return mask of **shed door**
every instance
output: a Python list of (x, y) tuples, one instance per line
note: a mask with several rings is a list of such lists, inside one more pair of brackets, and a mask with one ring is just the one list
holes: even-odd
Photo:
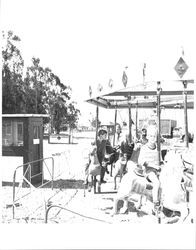
[(33, 125), (33, 144), (32, 148), (33, 154), (33, 161), (37, 161), (33, 163), (33, 167), (31, 173), (31, 179), (32, 183), (36, 183), (41, 182), (42, 178), (42, 162), (40, 160), (41, 156), (40, 147), (41, 147), (40, 143), (40, 134), (41, 124), (38, 122), (33, 122), (32, 127)]

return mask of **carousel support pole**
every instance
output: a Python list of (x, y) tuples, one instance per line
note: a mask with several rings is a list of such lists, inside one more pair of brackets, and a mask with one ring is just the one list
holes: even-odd
[(97, 104), (96, 111), (96, 130), (95, 141), (97, 145), (98, 130), (99, 124), (98, 125), (99, 119), (99, 108)]
[[(115, 145), (115, 139), (116, 133), (116, 129), (117, 115), (117, 107), (115, 107), (115, 114), (114, 127), (114, 131), (113, 144), (113, 148)], [(113, 164), (111, 164), (111, 168), (110, 175), (112, 177)]]
[(130, 96), (128, 97), (129, 103), (129, 108), (128, 106), (129, 112), (129, 141), (132, 142), (132, 125), (131, 110), (131, 104), (130, 100), (131, 102), (131, 97)]
[(113, 146), (115, 146), (115, 142), (116, 130), (117, 114), (117, 106), (115, 109), (115, 113), (114, 126), (114, 133), (113, 142)]
[(159, 80), (157, 83), (157, 131), (158, 129), (157, 133), (158, 131), (157, 136), (157, 144), (158, 158), (158, 162), (160, 167), (161, 157), (161, 152), (160, 141), (161, 133), (160, 118), (160, 112), (161, 114), (160, 105), (160, 99), (161, 87), (161, 83)]
[(136, 139), (138, 139), (138, 102), (137, 100), (136, 107)]
[(187, 90), (186, 92), (187, 86), (187, 81), (183, 81), (184, 90), (183, 91), (184, 108), (184, 120), (185, 136), (185, 145), (188, 149), (189, 146), (188, 135), (188, 122), (187, 107)]

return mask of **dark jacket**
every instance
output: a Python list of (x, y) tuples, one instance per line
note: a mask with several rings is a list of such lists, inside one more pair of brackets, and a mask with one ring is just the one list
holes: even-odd
[(100, 141), (101, 140), (97, 140), (97, 155), (100, 165), (102, 165), (102, 160), (103, 162), (106, 151), (106, 142), (108, 141), (104, 140)]
[(133, 152), (134, 145), (133, 141), (132, 143), (128, 143), (127, 141), (123, 141), (121, 144), (121, 154), (124, 155), (122, 154), (127, 154), (127, 160), (129, 160), (130, 159)]

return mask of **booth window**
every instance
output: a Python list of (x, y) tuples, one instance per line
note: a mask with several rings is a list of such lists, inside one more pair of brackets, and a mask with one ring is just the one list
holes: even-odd
[(5, 146), (23, 146), (24, 143), (23, 138), (23, 122), (11, 121), (3, 121), (2, 135), (2, 145)]
[(39, 126), (33, 126), (33, 136), (34, 134), (33, 138), (35, 139), (39, 139), (40, 137), (40, 135)]
[(17, 122), (17, 143), (15, 143), (19, 146), (23, 146), (23, 123), (21, 122)]

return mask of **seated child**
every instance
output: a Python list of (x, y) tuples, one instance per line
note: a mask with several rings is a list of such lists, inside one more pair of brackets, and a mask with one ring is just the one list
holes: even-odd
[(120, 156), (126, 155), (127, 159), (127, 161), (130, 160), (131, 157), (133, 152), (134, 147), (134, 143), (129, 141), (129, 136), (127, 133), (125, 136), (125, 140), (123, 140), (121, 144), (120, 151), (121, 151)]
[(158, 173), (160, 168), (159, 164), (157, 147), (156, 143), (157, 133), (156, 128), (152, 127), (149, 127), (147, 131), (147, 136), (148, 142), (141, 147), (139, 156), (138, 161), (139, 166), (144, 170), (144, 174), (147, 180), (152, 183), (153, 187), (152, 193), (153, 197), (153, 201), (155, 205), (155, 208), (159, 203), (158, 191), (160, 185), (158, 177)]
[(119, 173), (123, 174), (127, 171), (126, 170), (127, 161), (129, 161), (131, 157), (133, 152), (134, 144), (132, 141), (130, 144), (129, 140), (129, 136), (130, 135), (126, 134), (124, 139), (121, 144), (120, 149), (120, 155), (118, 160), (115, 165), (115, 171), (114, 176), (118, 174)]

